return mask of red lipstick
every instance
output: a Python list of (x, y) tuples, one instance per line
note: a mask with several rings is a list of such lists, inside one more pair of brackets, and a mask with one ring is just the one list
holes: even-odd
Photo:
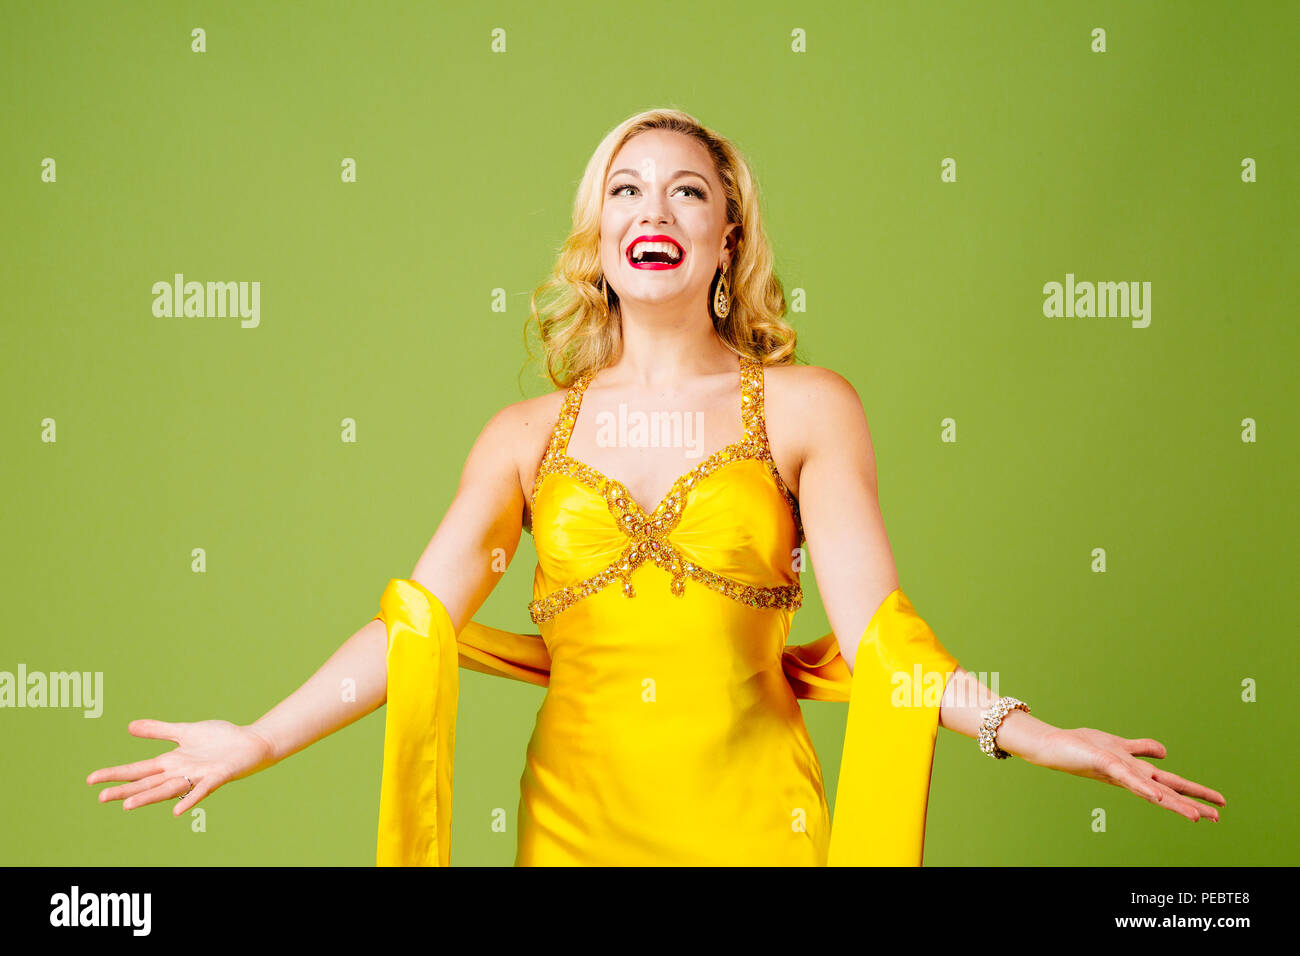
[[(657, 234), (639, 236), (628, 245), (625, 252), (625, 257), (631, 268), (650, 270), (669, 270), (677, 268), (683, 264), (685, 256), (684, 250), (678, 241), (668, 235)], [(662, 254), (652, 254), (654, 258), (641, 261), (633, 261), (632, 252), (639, 242), (647, 242), (666, 243), (676, 249), (677, 257), (676, 261), (663, 261)]]

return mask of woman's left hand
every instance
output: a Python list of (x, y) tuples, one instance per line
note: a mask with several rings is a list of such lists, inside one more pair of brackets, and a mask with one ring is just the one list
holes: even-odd
[(1225, 806), (1225, 798), (1214, 790), (1138, 759), (1142, 756), (1163, 759), (1167, 750), (1160, 742), (1150, 738), (1126, 739), (1096, 728), (1054, 729), (1042, 737), (1034, 755), (1024, 758), (1036, 764), (1123, 787), (1157, 805), (1162, 806), (1195, 822), (1204, 817), (1218, 822), (1218, 810), (1188, 798), (1194, 797)]

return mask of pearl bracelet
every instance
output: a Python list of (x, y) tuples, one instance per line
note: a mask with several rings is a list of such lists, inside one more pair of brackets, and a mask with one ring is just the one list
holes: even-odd
[(1001, 723), (1009, 712), (1018, 709), (1027, 713), (1031, 710), (1028, 705), (1014, 697), (1002, 696), (984, 714), (978, 737), (979, 746), (982, 752), (991, 757), (1004, 759), (1011, 755), (1008, 752), (999, 748), (996, 743), (996, 735)]

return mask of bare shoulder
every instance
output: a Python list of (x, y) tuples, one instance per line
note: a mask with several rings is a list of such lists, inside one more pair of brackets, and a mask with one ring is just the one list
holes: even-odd
[(495, 414), (485, 430), (493, 432), (492, 443), (515, 461), (521, 489), (526, 498), (529, 494), (563, 404), (565, 390), (561, 389), (506, 405)]
[(503, 407), (494, 415), (493, 420), (501, 429), (510, 433), (514, 439), (524, 440), (542, 430), (548, 434), (558, 417), (565, 394), (565, 390), (556, 390), (539, 396), (514, 402)]
[(802, 468), (814, 451), (831, 445), (869, 447), (870, 441), (863, 404), (855, 387), (839, 373), (827, 368), (808, 365), (767, 366), (764, 371), (764, 407), (770, 447), (779, 470), (796, 496)]
[(861, 408), (861, 401), (855, 386), (836, 371), (824, 367), (807, 365), (768, 366), (765, 370), (765, 389), (777, 403), (802, 406), (804, 410), (826, 406), (828, 411), (844, 410), (844, 406)]
[(802, 434), (813, 440), (822, 432), (855, 431), (866, 427), (865, 413), (861, 397), (852, 383), (840, 374), (828, 368), (808, 365), (772, 366), (765, 369), (765, 405), (769, 424), (787, 428), (791, 435)]

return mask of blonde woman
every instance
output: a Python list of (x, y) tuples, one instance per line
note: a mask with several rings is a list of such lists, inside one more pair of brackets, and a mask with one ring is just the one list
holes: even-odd
[[(1047, 724), (1014, 698), (997, 698), (948, 654), (902, 592), (877, 500), (874, 454), (865, 413), (852, 384), (831, 370), (799, 365), (749, 166), (731, 143), (681, 111), (662, 109), (634, 115), (606, 136), (587, 166), (575, 203), (573, 228), (542, 302), (532, 300), (553, 393), (505, 407), (488, 422), (468, 456), (455, 498), (409, 578), (389, 581), (377, 616), (354, 634), (303, 686), (253, 724), (133, 722), (130, 733), (177, 743), (158, 758), (92, 772), (87, 782), (126, 781), (99, 794), (133, 808), (179, 797), (172, 812), (182, 814), (224, 784), (271, 765), (387, 702), (378, 862), (445, 865), (450, 862), (451, 785), (459, 666), (546, 686), (520, 780), (517, 865), (723, 864), (730, 865), (920, 864), (935, 728), (942, 726), (979, 741), (982, 750), (1117, 785), (1193, 821), (1217, 818), (1222, 795), (1143, 760), (1166, 756), (1159, 741)], [(538, 557), (530, 614), (540, 634), (515, 634), (472, 621), (499, 576), (493, 552), (512, 558), (523, 530), (533, 533)], [(834, 824), (798, 698), (849, 701)], [(786, 646), (792, 616), (803, 600), (800, 577), (805, 541), (833, 632), (808, 645)], [(346, 676), (357, 681), (357, 702), (340, 702), (337, 687)]]

